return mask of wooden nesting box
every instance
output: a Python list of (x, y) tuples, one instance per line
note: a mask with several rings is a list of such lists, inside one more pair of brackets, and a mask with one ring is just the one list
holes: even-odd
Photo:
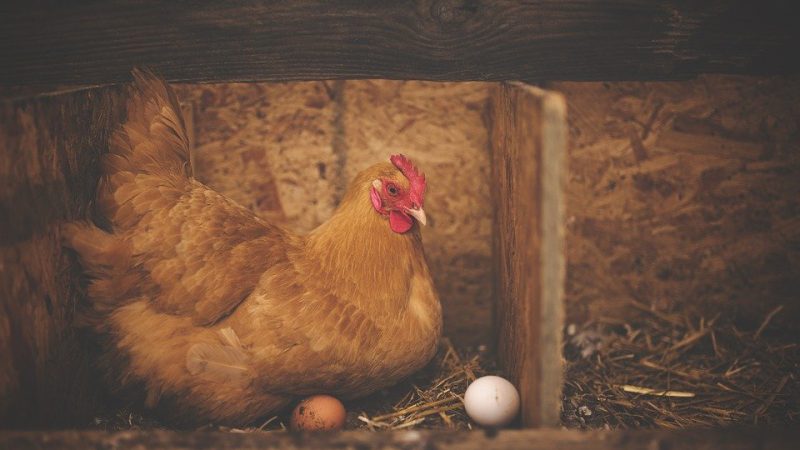
[[(328, 200), (335, 207), (336, 197), (307, 199), (303, 205), (286, 204), (301, 193), (286, 192), (285, 178), (297, 174), (317, 193), (324, 182), (342, 187), (354, 172), (400, 148), (426, 169), (431, 186), (427, 207), (439, 223), (424, 231), (432, 269), (444, 300), (447, 334), (457, 345), (470, 344), (480, 326), (486, 328), (484, 344), (497, 343), (501, 368), (521, 390), (524, 426), (558, 425), (561, 376), (560, 349), (563, 309), (564, 253), (563, 196), (566, 131), (563, 97), (520, 83), (436, 84), (369, 81), (342, 83), (332, 88), (348, 98), (368, 97), (376, 109), (398, 107), (397, 115), (407, 115), (392, 142), (374, 142), (383, 126), (378, 112), (373, 119), (362, 102), (343, 109), (319, 84), (274, 85), (270, 94), (295, 92), (297, 98), (254, 98), (248, 102), (268, 111), (292, 111), (286, 116), (268, 112), (253, 121), (281, 131), (261, 131), (262, 146), (229, 141), (225, 150), (208, 141), (232, 122), (207, 122), (211, 116), (199, 111), (216, 101), (203, 96), (211, 91), (190, 85), (177, 86), (186, 101), (185, 114), (194, 141), (199, 178), (272, 219), (310, 228), (327, 219), (322, 202)], [(79, 270), (63, 256), (58, 239), (58, 223), (90, 214), (93, 191), (98, 175), (97, 163), (109, 135), (120, 120), (125, 99), (118, 88), (99, 88), (6, 102), (3, 109), (6, 194), (3, 200), (5, 249), (5, 307), (11, 319), (2, 329), (4, 347), (13, 357), (5, 361), (6, 415), (21, 403), (35, 417), (54, 401), (52, 376), (64, 370), (76, 374), (72, 363), (61, 366), (52, 359), (67, 342), (76, 356), (68, 359), (85, 362), (71, 322), (75, 303), (79, 299), (74, 278)], [(56, 396), (66, 403), (91, 396), (90, 381), (65, 379), (75, 392)], [(254, 176), (230, 161), (269, 159), (286, 173), (263, 167)], [(415, 132), (412, 121), (423, 120), (421, 108), (431, 117), (448, 115), (475, 122), (467, 125), (432, 119)], [(344, 124), (336, 143), (304, 132), (320, 123), (322, 137), (338, 136), (324, 124)], [(493, 261), (493, 267), (479, 262), (478, 281), (462, 279), (466, 270), (477, 261)], [(469, 220), (487, 222), (483, 232), (474, 237), (468, 235)], [(306, 150), (284, 155), (278, 141)], [(248, 99), (237, 103), (239, 117), (247, 117)], [(349, 166), (336, 165), (335, 152), (352, 160)], [(455, 207), (444, 201), (456, 191), (462, 197)], [(447, 149), (460, 136), (469, 148)], [(255, 188), (240, 188), (249, 178), (256, 181)], [(473, 318), (489, 318), (494, 313), (495, 321), (475, 322)], [(467, 133), (474, 124), (482, 131), (476, 135)], [(432, 103), (423, 95), (438, 91)], [(462, 273), (446, 272), (454, 264)], [(458, 178), (442, 183), (447, 174)], [(339, 112), (326, 116), (329, 107)], [(447, 112), (436, 109), (447, 103)], [(370, 149), (358, 154), (357, 147)], [(305, 176), (310, 170), (316, 180)], [(70, 124), (69, 117), (81, 117)]]

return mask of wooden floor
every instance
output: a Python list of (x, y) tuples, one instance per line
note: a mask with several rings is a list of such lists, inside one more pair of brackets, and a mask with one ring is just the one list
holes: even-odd
[(333, 434), (299, 435), (280, 432), (259, 433), (145, 431), (108, 432), (90, 431), (28, 432), (0, 431), (0, 449), (40, 449), (45, 448), (78, 449), (92, 448), (103, 449), (163, 448), (180, 449), (271, 449), (275, 448), (286, 449), (471, 449), (525, 449), (529, 448), (602, 450), (619, 449), (677, 450), (684, 449), (764, 449), (775, 450), (795, 448), (800, 435), (797, 430), (736, 429), (666, 431), (662, 430), (584, 432), (570, 430), (526, 430), (504, 431), (498, 433), (434, 431), (374, 432), (345, 432)]

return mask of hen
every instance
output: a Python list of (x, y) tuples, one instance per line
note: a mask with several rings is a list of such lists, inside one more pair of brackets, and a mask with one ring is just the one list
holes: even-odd
[(174, 94), (167, 84), (147, 72), (135, 71), (127, 106), (127, 121), (113, 135), (102, 161), (102, 175), (97, 196), (98, 213), (109, 225), (102, 228), (87, 222), (66, 224), (63, 230), (65, 245), (76, 251), (90, 281), (88, 289), (90, 322), (109, 344), (100, 361), (115, 386), (142, 393), (145, 404), (177, 422), (244, 424), (280, 409), (298, 397), (323, 392), (345, 399), (362, 396), (393, 383), (422, 367), (434, 355), (441, 329), (441, 308), (425, 259), (418, 223), (425, 225), (424, 201), (425, 179), (405, 156), (396, 155), (357, 174), (331, 219), (306, 235), (299, 235), (267, 221), (192, 178), (187, 136)]

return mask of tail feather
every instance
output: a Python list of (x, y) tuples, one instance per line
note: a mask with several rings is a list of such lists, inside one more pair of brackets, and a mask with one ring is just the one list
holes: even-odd
[(127, 115), (125, 123), (114, 131), (109, 141), (109, 149), (102, 159), (102, 175), (97, 193), (98, 206), (103, 220), (107, 220), (114, 232), (107, 232), (88, 222), (75, 222), (62, 225), (63, 246), (76, 250), (88, 278), (88, 295), (91, 307), (82, 312), (82, 323), (102, 328), (107, 313), (132, 299), (153, 296), (155, 287), (133, 253), (131, 232), (136, 233), (136, 227), (148, 213), (170, 209), (188, 189), (191, 176), (188, 139), (176, 96), (165, 82), (148, 71), (133, 70), (134, 81), (128, 89), (127, 102)]
[(133, 69), (134, 81), (129, 91), (126, 124), (112, 137), (109, 155), (122, 156), (114, 166), (121, 170), (137, 173), (159, 174), (164, 173), (182, 173), (190, 177), (189, 154), (189, 143), (185, 126), (175, 94), (165, 82), (148, 71)]
[(139, 175), (163, 177), (171, 182), (184, 182), (192, 177), (189, 150), (189, 143), (185, 126), (175, 94), (165, 82), (148, 71), (134, 69), (133, 73), (134, 81), (129, 89), (127, 104), (127, 116), (125, 124), (114, 132), (109, 142), (109, 151), (102, 159), (103, 176), (98, 193), (99, 204), (102, 212), (114, 222), (114, 215), (121, 205), (116, 197), (117, 191), (126, 187), (133, 191), (137, 191), (136, 182)]

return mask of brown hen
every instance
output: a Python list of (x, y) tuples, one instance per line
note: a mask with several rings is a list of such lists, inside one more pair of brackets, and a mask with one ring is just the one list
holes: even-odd
[(307, 235), (300, 235), (257, 217), (254, 213), (193, 179), (191, 172), (187, 136), (174, 93), (165, 83), (150, 74), (136, 70), (129, 94), (127, 121), (113, 135), (103, 161), (97, 201), (100, 215), (111, 225), (103, 229), (91, 223), (71, 223), (64, 227), (65, 243), (76, 251), (89, 278), (90, 321), (109, 344), (100, 361), (115, 386), (139, 391), (148, 406), (181, 423), (212, 422), (241, 425), (281, 409), (298, 396), (327, 392), (344, 399), (362, 396), (392, 384), (422, 367), (434, 355), (441, 328), (441, 307), (425, 260), (418, 222), (426, 222), (422, 205), (426, 179), (404, 156), (396, 155), (357, 174), (333, 217)]

